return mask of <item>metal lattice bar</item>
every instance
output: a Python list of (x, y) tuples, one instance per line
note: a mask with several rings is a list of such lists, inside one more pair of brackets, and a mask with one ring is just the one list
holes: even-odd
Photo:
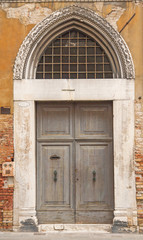
[(45, 50), (40, 59), (37, 69), (36, 78), (41, 79), (81, 79), (98, 78), (96, 79), (103, 78), (113, 78), (112, 68), (109, 60), (107, 55), (101, 46), (93, 39), (87, 35), (79, 31), (71, 30), (59, 36), (59, 37), (52, 41)]

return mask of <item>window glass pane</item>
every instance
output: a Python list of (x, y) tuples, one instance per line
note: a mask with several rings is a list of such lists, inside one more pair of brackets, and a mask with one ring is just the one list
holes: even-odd
[(95, 78), (95, 74), (93, 73), (87, 73), (87, 76), (90, 80), (90, 78), (93, 79)]
[(70, 46), (72, 47), (76, 47), (77, 45), (77, 39), (73, 39), (71, 40), (70, 41)]
[(77, 79), (77, 73), (71, 73), (70, 76), (71, 79)]
[(80, 79), (85, 79), (86, 77), (86, 73), (80, 73), (78, 74), (79, 78)]
[(41, 73), (37, 73), (36, 76), (37, 79), (43, 79), (43, 74)]
[(53, 46), (60, 46), (60, 39), (58, 39), (53, 42)]
[(86, 48), (82, 47), (80, 47), (79, 50), (79, 54), (81, 55), (85, 54), (86, 50)]
[(77, 55), (77, 48), (75, 47), (71, 47), (70, 50), (70, 54), (73, 55)]
[(84, 64), (79, 64), (79, 71), (82, 72), (86, 72), (86, 65)]
[(111, 66), (109, 64), (105, 64), (104, 66), (104, 70), (107, 71), (111, 71)]
[(68, 72), (69, 70), (69, 65), (68, 64), (64, 64), (62, 65), (62, 69), (64, 72)]
[(63, 64), (64, 63), (68, 63), (69, 61), (69, 57), (67, 56), (63, 56), (62, 59)]
[(103, 62), (103, 56), (96, 56), (96, 62), (99, 63)]
[(59, 79), (60, 77), (60, 73), (55, 73), (53, 74), (54, 76), (53, 75), (54, 79)]
[(48, 75), (46, 72), (45, 77), (45, 79), (52, 79), (52, 73), (48, 73)]
[(88, 39), (87, 42), (87, 46), (95, 46), (95, 42), (91, 39)]
[(63, 55), (65, 55), (69, 54), (69, 48), (67, 47), (63, 47), (62, 50)]
[(84, 33), (79, 32), (79, 38), (83, 38), (87, 36), (83, 34)]
[(60, 54), (60, 48), (59, 47), (55, 47), (54, 50), (54, 54)]
[(87, 67), (87, 71), (93, 71), (94, 73), (95, 69), (95, 65), (93, 64), (88, 64)]
[(86, 40), (84, 39), (79, 39), (79, 46), (86, 46)]
[(77, 56), (70, 56), (70, 62), (73, 63), (77, 63)]
[(97, 64), (96, 67), (96, 71), (103, 71), (103, 65), (101, 64)]
[(85, 63), (86, 61), (86, 57), (84, 56), (79, 56), (79, 63)]
[(111, 73), (105, 73), (105, 78), (113, 78), (113, 74)]
[(50, 47), (46, 49), (45, 54), (46, 55), (52, 54), (52, 48)]
[(99, 54), (103, 54), (103, 51), (101, 47), (97, 47), (96, 49), (96, 53)]
[(54, 66), (53, 64), (53, 71), (56, 71), (54, 72), (59, 71), (60, 71), (60, 65), (59, 64), (55, 64)]
[(66, 46), (65, 47), (69, 46), (69, 39), (62, 39), (62, 46)]
[(104, 57), (104, 61), (105, 63), (109, 63), (109, 60), (107, 56), (105, 54)]
[(71, 31), (70, 34), (70, 38), (77, 38), (77, 31)]
[(87, 62), (90, 63), (94, 63), (95, 61), (95, 57), (93, 56), (88, 56), (87, 58)]
[(46, 56), (45, 59), (45, 63), (52, 63), (52, 57), (50, 56)]
[(52, 66), (53, 65), (47, 64), (45, 66), (45, 71), (48, 72), (52, 72)]
[(54, 64), (55, 63), (59, 63), (60, 61), (60, 56), (54, 56), (53, 59)]
[(77, 70), (77, 64), (71, 64), (70, 67), (70, 71), (72, 72), (76, 72)]
[(39, 64), (37, 68), (38, 73), (39, 72), (43, 72), (43, 64)]
[(92, 47), (88, 47), (87, 50), (87, 54), (92, 55), (94, 54), (94, 48)]
[(101, 73), (97, 73), (96, 76), (97, 79), (102, 79), (103, 78), (103, 74)]
[(69, 74), (67, 73), (63, 73), (62, 76), (63, 79), (69, 79)]
[(39, 63), (43, 63), (43, 55), (40, 59)]
[(64, 34), (63, 33), (62, 38), (65, 38), (69, 39), (69, 32), (68, 32)]

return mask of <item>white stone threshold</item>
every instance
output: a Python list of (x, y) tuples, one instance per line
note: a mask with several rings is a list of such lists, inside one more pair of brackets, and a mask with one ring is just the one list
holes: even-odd
[(111, 233), (111, 230), (112, 224), (42, 224), (38, 225), (38, 232), (44, 232), (42, 233), (51, 232), (55, 232), (59, 231), (66, 232), (87, 232), (104, 233)]

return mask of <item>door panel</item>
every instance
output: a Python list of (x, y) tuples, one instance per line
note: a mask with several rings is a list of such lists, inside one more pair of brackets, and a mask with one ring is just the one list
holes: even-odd
[(53, 139), (62, 138), (71, 138), (73, 134), (72, 125), (72, 105), (68, 104), (57, 104), (53, 103), (52, 105), (50, 104), (38, 104), (38, 110), (37, 108), (38, 114), (38, 127), (37, 132), (38, 138), (48, 139), (55, 138)]
[(113, 193), (112, 184), (112, 180), (111, 176), (113, 175), (113, 168), (110, 162), (112, 155), (110, 143), (95, 143), (90, 142), (86, 143), (78, 143), (77, 156), (77, 167), (78, 171), (77, 184), (76, 191), (77, 189), (76, 199), (76, 203), (77, 209), (88, 209), (92, 210), (97, 209), (97, 210), (104, 209), (112, 209), (113, 205), (113, 198), (112, 191)]
[(84, 211), (78, 211), (77, 209), (76, 214), (76, 223), (79, 224), (112, 224), (113, 222), (113, 213), (112, 209), (110, 212), (110, 210), (106, 211), (105, 210), (93, 211), (86, 210)]
[(37, 213), (38, 223), (41, 224), (53, 224), (60, 223), (64, 224), (65, 223), (70, 224), (74, 224), (75, 222), (75, 211), (73, 210), (66, 210), (66, 211), (55, 209), (56, 210), (48, 211), (38, 211)]
[(108, 103), (103, 103), (105, 102), (101, 103), (80, 103), (76, 105), (76, 137), (79, 138), (94, 138), (92, 139), (99, 138), (112, 137), (112, 105)]
[[(67, 216), (66, 221), (69, 222), (74, 222), (73, 205), (73, 185), (71, 184), (73, 181), (73, 168), (71, 158), (72, 160), (72, 144), (68, 143), (40, 143), (38, 147), (39, 147), (39, 160), (37, 166), (38, 172), (37, 199), (37, 203), (38, 217), (40, 220), (40, 222), (43, 222), (43, 219), (49, 218), (48, 222), (50, 223), (52, 218), (52, 222), (57, 222), (64, 221), (65, 214)], [(59, 212), (54, 215), (56, 208)], [(59, 219), (58, 214), (60, 217)]]
[(113, 199), (113, 164), (112, 141), (112, 103), (108, 102), (94, 102), (86, 103), (82, 102), (76, 103), (38, 103), (37, 110), (37, 168), (37, 214), (39, 223), (111, 223), (113, 220), (113, 208), (114, 204)]
[(69, 206), (70, 202), (70, 152), (72, 152), (70, 149), (71, 146), (62, 144), (57, 146), (54, 142), (54, 145), (48, 144), (43, 144), (40, 146), (41, 150), (41, 155), (40, 159), (42, 159), (42, 160), (39, 167), (41, 167), (41, 173), (42, 179), (41, 177), (42, 195), (42, 200), (40, 209), (45, 209), (51, 206)]

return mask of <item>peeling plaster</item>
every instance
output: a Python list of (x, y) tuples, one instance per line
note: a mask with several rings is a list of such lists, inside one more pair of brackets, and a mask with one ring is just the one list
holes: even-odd
[[(36, 24), (41, 21), (46, 17), (52, 13), (52, 10), (46, 7), (41, 7), (41, 5), (37, 3), (26, 4), (20, 7), (15, 8), (9, 7), (11, 6), (7, 3), (2, 3), (0, 6), (2, 10), (4, 10), (7, 14), (7, 18), (15, 18), (19, 19), (21, 23), (25, 25), (32, 24)], [(125, 9), (120, 7), (116, 7), (111, 10), (111, 12), (106, 16), (106, 20), (117, 30), (117, 22), (125, 10)], [(100, 3), (96, 4), (96, 11), (100, 14), (98, 15), (102, 15), (103, 5), (103, 3)]]
[(135, 5), (137, 6), (141, 5), (139, 6), (143, 7), (143, 2), (140, 1), (142, 0), (136, 0)]
[(46, 17), (52, 13), (52, 10), (48, 8), (44, 8), (39, 5), (41, 4), (36, 4), (34, 3), (30, 4), (26, 4), (20, 7), (14, 8), (9, 7), (9, 5), (4, 3), (0, 5), (3, 11), (4, 10), (7, 14), (7, 18), (15, 18), (19, 19), (21, 23), (25, 25), (32, 24), (36, 24), (41, 21)]
[(117, 8), (113, 8), (109, 14), (107, 15), (105, 19), (113, 26), (115, 30), (118, 30), (117, 23), (119, 19), (125, 10), (126, 9), (119, 7), (115, 7)]
[(99, 2), (99, 4), (97, 1), (96, 6), (97, 12), (98, 12), (102, 15), (103, 6), (104, 6), (103, 2)]
[[(123, 13), (126, 9), (122, 7), (116, 6), (107, 14), (108, 15), (104, 18), (115, 28), (113, 29), (118, 30), (118, 28), (117, 23)], [(105, 3), (103, 2), (97, 2), (96, 5), (96, 11), (95, 9), (96, 13), (98, 13), (102, 18), (103, 16), (103, 9), (105, 5)]]

